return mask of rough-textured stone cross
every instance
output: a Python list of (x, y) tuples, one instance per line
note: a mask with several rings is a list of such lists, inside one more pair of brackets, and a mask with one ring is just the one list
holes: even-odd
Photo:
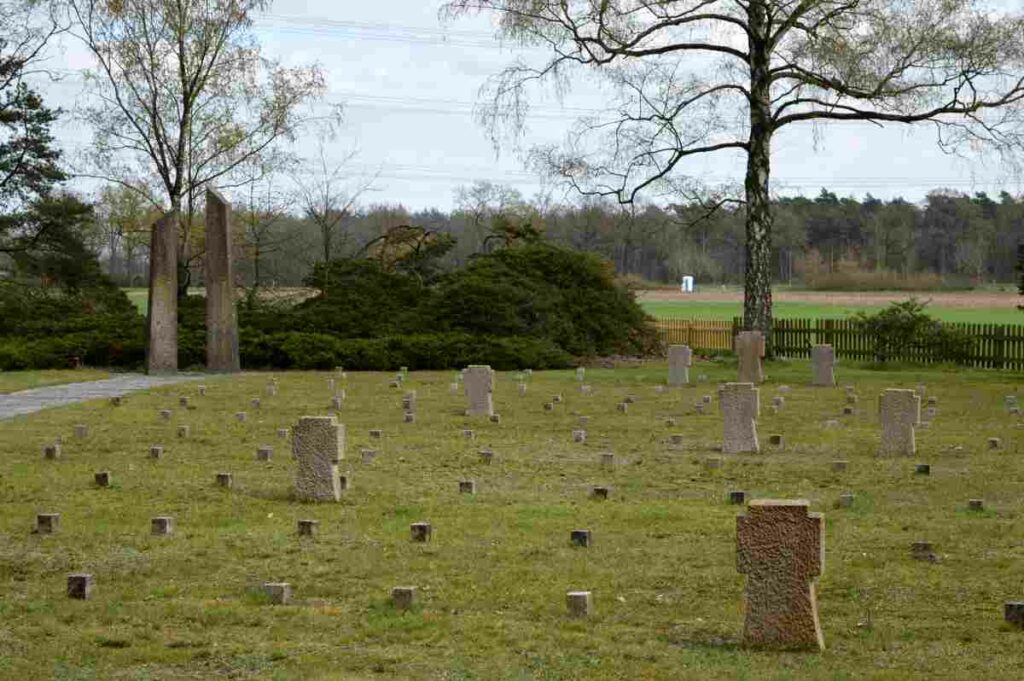
[(760, 331), (744, 331), (737, 334), (734, 343), (735, 352), (738, 358), (738, 377), (737, 382), (759, 384), (764, 382), (762, 360), (765, 355), (765, 339)]
[(345, 431), (343, 425), (338, 423), (335, 417), (302, 417), (293, 429), (293, 455), (297, 462), (296, 477), (296, 497), (304, 501), (339, 501), (341, 491), (338, 472), (338, 463), (343, 459)]
[(811, 352), (813, 372), (813, 386), (832, 387), (835, 385), (834, 371), (835, 355), (833, 345), (822, 345), (816, 345), (811, 348)]
[(746, 515), (737, 516), (737, 570), (747, 575), (744, 644), (754, 647), (776, 649), (825, 649), (816, 607), (814, 579), (824, 572), (824, 518), (821, 513), (808, 513), (809, 502), (805, 500), (755, 500), (750, 503)]
[(884, 455), (913, 455), (916, 451), (915, 427), (920, 425), (920, 395), (911, 390), (903, 389), (887, 389), (881, 396), (879, 402), (879, 413), (882, 432), (879, 454)]
[(756, 420), (759, 414), (759, 390), (750, 383), (728, 383), (719, 390), (719, 397), (723, 420), (724, 437), (723, 442), (723, 452), (729, 454), (749, 452), (758, 453), (760, 450), (756, 427)]
[(465, 370), (463, 379), (468, 403), (467, 416), (485, 416), (489, 417), (494, 414), (493, 405), (493, 395), (494, 373), (490, 367), (485, 365), (472, 365)]
[(672, 386), (684, 385), (689, 383), (689, 369), (692, 363), (692, 351), (690, 347), (685, 345), (670, 345), (668, 349), (669, 374), (668, 379), (668, 384)]

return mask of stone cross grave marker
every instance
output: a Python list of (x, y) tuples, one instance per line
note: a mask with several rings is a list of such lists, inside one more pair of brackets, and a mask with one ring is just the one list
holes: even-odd
[(808, 513), (809, 502), (805, 500), (753, 500), (748, 506), (747, 514), (737, 516), (737, 570), (747, 576), (745, 599), (746, 611), (743, 643), (753, 647), (773, 649), (801, 649), (824, 650), (824, 644), (816, 606), (814, 579), (822, 574), (824, 569), (824, 519), (822, 513)]
[(765, 340), (760, 331), (744, 331), (737, 334), (734, 341), (734, 347), (738, 360), (738, 377), (737, 382), (759, 384), (764, 382), (762, 360), (765, 355)]
[(760, 451), (756, 428), (756, 420), (759, 414), (759, 390), (751, 383), (728, 383), (719, 390), (719, 397), (723, 418), (724, 435), (723, 452), (727, 454), (749, 452), (756, 453)]
[(212, 189), (206, 188), (206, 252), (204, 258), (204, 279), (206, 291), (206, 327), (207, 369), (212, 372), (235, 373), (240, 371), (239, 343), (235, 291), (236, 283), (234, 278), (231, 218), (231, 206), (221, 195)]
[(467, 416), (485, 416), (489, 417), (494, 413), (493, 402), (494, 371), (487, 365), (472, 365), (465, 370), (463, 379), (465, 388), (465, 393), (468, 399)]
[(299, 500), (316, 501), (340, 501), (340, 486), (338, 474), (338, 465), (343, 457), (345, 434), (344, 425), (338, 423), (336, 417), (307, 417), (300, 418), (292, 433), (294, 457), (297, 461), (296, 482), (296, 490)]
[(178, 368), (177, 359), (177, 295), (178, 264), (177, 259), (178, 237), (178, 215), (175, 210), (163, 215), (151, 228), (150, 268), (147, 322), (146, 373), (151, 374), (167, 374), (176, 373)]
[(669, 365), (668, 384), (671, 386), (685, 385), (689, 383), (689, 369), (692, 364), (692, 351), (690, 347), (685, 345), (671, 345), (668, 349), (668, 359)]
[(835, 360), (835, 355), (833, 345), (816, 345), (811, 348), (811, 352), (813, 373), (813, 385), (818, 386), (831, 387), (835, 386), (834, 370)]
[(879, 401), (879, 410), (882, 433), (879, 454), (884, 455), (912, 455), (916, 452), (915, 427), (920, 425), (920, 395), (911, 390), (903, 389), (887, 389), (882, 394)]

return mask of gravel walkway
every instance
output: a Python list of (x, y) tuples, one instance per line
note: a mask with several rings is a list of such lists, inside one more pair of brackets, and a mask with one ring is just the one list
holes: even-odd
[(149, 376), (141, 374), (125, 374), (109, 379), (44, 387), (0, 395), (0, 420), (37, 412), (49, 408), (63, 406), (91, 400), (121, 396), (137, 391), (203, 379), (204, 375), (194, 374), (181, 374), (170, 376)]

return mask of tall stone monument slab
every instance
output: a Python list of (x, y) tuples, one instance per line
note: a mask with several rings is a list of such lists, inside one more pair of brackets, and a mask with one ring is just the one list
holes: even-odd
[(760, 451), (756, 427), (756, 420), (759, 414), (759, 390), (751, 383), (728, 383), (719, 390), (719, 397), (723, 420), (724, 434), (723, 453), (756, 453)]
[(669, 368), (668, 385), (675, 386), (685, 385), (689, 383), (689, 369), (692, 364), (692, 351), (690, 347), (685, 345), (671, 345), (668, 349), (668, 358)]
[(744, 644), (757, 648), (787, 650), (824, 650), (824, 643), (817, 611), (814, 580), (824, 572), (824, 519), (822, 513), (808, 513), (809, 502), (804, 500), (754, 500), (748, 505), (747, 515), (737, 516), (737, 570), (746, 575)]
[(464, 388), (468, 401), (467, 416), (485, 416), (489, 417), (494, 414), (493, 401), (494, 371), (488, 365), (472, 365), (465, 370), (463, 376)]
[(218, 192), (208, 188), (206, 192), (206, 245), (204, 277), (206, 292), (207, 368), (211, 372), (232, 373), (240, 372), (240, 362), (231, 230), (231, 206)]
[(292, 432), (294, 457), (297, 463), (296, 482), (297, 499), (308, 501), (340, 501), (341, 490), (338, 472), (338, 465), (343, 457), (345, 434), (344, 425), (338, 423), (334, 416), (326, 417), (302, 417)]
[(813, 371), (813, 386), (831, 387), (835, 386), (834, 370), (835, 362), (835, 354), (833, 346), (824, 344), (813, 346), (811, 350), (812, 365)]
[(163, 374), (176, 373), (178, 368), (177, 349), (177, 284), (178, 215), (176, 211), (170, 211), (158, 220), (151, 229), (149, 292), (147, 324), (146, 370), (148, 374)]
[(737, 334), (734, 341), (734, 349), (738, 359), (738, 377), (737, 382), (759, 384), (764, 382), (763, 365), (762, 361), (765, 355), (765, 339), (760, 331), (744, 331)]
[(891, 455), (911, 456), (916, 452), (915, 429), (920, 423), (920, 395), (913, 390), (903, 389), (887, 389), (881, 394), (879, 402), (879, 414), (881, 425), (881, 442), (879, 454), (884, 456)]

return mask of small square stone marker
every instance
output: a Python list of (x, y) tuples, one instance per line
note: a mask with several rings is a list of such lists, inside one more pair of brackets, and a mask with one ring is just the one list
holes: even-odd
[(76, 438), (81, 439), (88, 437), (89, 431), (88, 425), (84, 424), (78, 424), (74, 426), (74, 434)]
[(605, 486), (594, 486), (592, 490), (591, 496), (596, 499), (601, 500), (605, 500), (609, 498), (610, 494), (610, 488)]
[(164, 452), (164, 448), (161, 446), (151, 446), (149, 452), (150, 458), (157, 459), (162, 459)]
[(494, 454), (493, 450), (487, 449), (483, 449), (478, 452), (481, 462), (485, 464), (491, 464), (494, 458)]
[(35, 532), (38, 534), (52, 534), (56, 533), (59, 527), (60, 519), (60, 513), (41, 513), (36, 516)]
[(291, 585), (283, 582), (281, 583), (264, 583), (263, 590), (270, 604), (275, 605), (286, 605), (290, 603), (292, 594)]
[(774, 447), (782, 448), (784, 445), (784, 437), (780, 434), (770, 434), (769, 437), (769, 444)]
[(278, 437), (282, 439), (287, 439), (289, 435), (289, 428), (279, 428), (276, 432)]
[(172, 411), (168, 409), (164, 409), (159, 411), (160, 420), (166, 421), (170, 421), (172, 415)]
[(980, 511), (984, 510), (984, 503), (982, 499), (970, 499), (968, 502), (968, 510), (973, 511)]
[(179, 399), (179, 406), (187, 409), (189, 406), (189, 400), (188, 396), (180, 396)]
[(247, 419), (247, 413), (245, 412), (236, 412), (235, 417), (236, 421), (241, 422), (245, 422)]
[(173, 517), (167, 516), (159, 516), (151, 519), (151, 534), (159, 536), (167, 536), (173, 534), (174, 528), (174, 521)]
[(319, 523), (317, 520), (305, 519), (301, 519), (297, 521), (297, 531), (299, 536), (312, 537), (316, 536)]
[(914, 471), (916, 475), (930, 476), (930, 464), (915, 464), (915, 469)]
[(585, 443), (586, 439), (586, 430), (574, 430), (572, 433), (572, 438), (574, 443)]
[(55, 460), (61, 458), (61, 445), (58, 443), (55, 443), (44, 446), (44, 458), (51, 460)]
[(233, 473), (217, 473), (215, 479), (217, 485), (221, 487), (227, 488), (231, 488), (233, 485)]
[(377, 451), (372, 449), (364, 449), (366, 448), (360, 450), (361, 462), (365, 464), (371, 463), (376, 459), (377, 455)]
[(189, 438), (190, 432), (190, 427), (187, 425), (180, 425), (177, 429), (177, 434), (178, 438), (185, 439)]
[(1024, 628), (1024, 602), (1006, 602), (1004, 605), (1004, 619), (1007, 623)]
[(1002, 446), (1002, 440), (997, 437), (993, 437), (987, 439), (988, 448), (992, 450), (1000, 449)]
[(430, 524), (431, 523), (423, 522), (412, 523), (410, 527), (411, 537), (412, 541), (424, 543), (430, 542), (432, 534), (432, 528)]
[(615, 463), (615, 459), (614, 454), (610, 453), (601, 453), (599, 459), (599, 461), (602, 466), (613, 466)]
[(592, 596), (590, 591), (577, 591), (575, 592), (567, 592), (566, 597), (567, 608), (570, 616), (575, 617), (586, 617), (590, 615), (592, 611)]
[(739, 490), (733, 490), (728, 493), (728, 503), (735, 505), (741, 505), (745, 503), (746, 499), (746, 492)]
[(74, 599), (86, 600), (91, 597), (94, 585), (94, 579), (92, 574), (86, 573), (76, 573), (67, 576), (67, 597)]
[(391, 601), (394, 608), (402, 610), (407, 610), (413, 607), (415, 603), (416, 587), (410, 586), (401, 586), (392, 588), (391, 597)]
[(911, 557), (916, 560), (931, 562), (936, 562), (937, 558), (936, 554), (934, 552), (932, 543), (928, 541), (914, 541), (911, 546)]
[(848, 468), (848, 461), (844, 460), (836, 460), (831, 463), (831, 470), (834, 472), (845, 472)]
[(855, 495), (851, 493), (844, 493), (839, 496), (838, 505), (841, 508), (850, 508), (854, 505)]
[(475, 495), (476, 491), (476, 485), (475, 481), (471, 480), (464, 480), (459, 482), (459, 490), (460, 494), (464, 494)]
[(570, 536), (570, 541), (572, 545), (585, 548), (589, 548), (592, 544), (592, 534), (590, 530), (584, 529), (576, 529), (571, 531)]
[(99, 487), (109, 487), (112, 481), (111, 473), (108, 471), (100, 471), (95, 473), (94, 474), (94, 480), (95, 484)]
[(747, 575), (744, 643), (751, 647), (771, 649), (801, 649), (824, 650), (824, 643), (817, 612), (814, 579), (823, 573), (825, 560), (824, 539), (824, 518), (822, 514), (808, 512), (809, 502), (805, 500), (755, 500), (748, 505), (747, 514), (737, 516), (737, 567), (739, 572)]

